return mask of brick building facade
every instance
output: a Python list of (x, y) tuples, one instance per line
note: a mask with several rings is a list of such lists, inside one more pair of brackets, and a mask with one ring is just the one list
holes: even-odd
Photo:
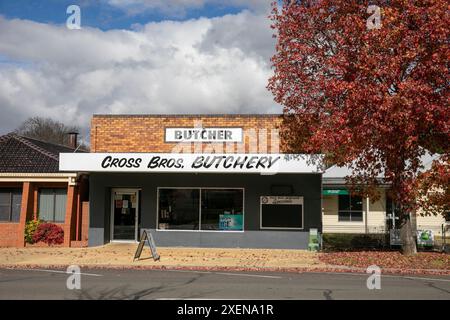
[[(169, 153), (173, 151), (174, 143), (165, 143), (165, 127), (238, 127), (243, 129), (246, 139), (245, 143), (221, 144), (214, 144), (215, 148), (221, 147), (229, 153), (279, 153), (279, 140), (278, 129), (283, 118), (277, 114), (269, 114), (267, 115), (94, 115), (91, 122), (91, 152), (144, 152)], [(202, 152), (211, 149), (211, 143), (205, 143), (202, 147)], [(196, 146), (191, 145), (193, 153)]]
[(284, 155), (279, 138), (278, 129), (282, 119), (281, 115), (94, 115), (91, 124), (91, 154), (61, 154), (60, 170), (89, 173), (90, 205), (89, 245), (93, 246), (115, 241), (136, 241), (144, 229), (151, 233), (159, 245), (166, 246), (289, 248), (307, 248), (310, 228), (321, 230), (321, 172), (315, 167), (307, 163), (305, 155)]

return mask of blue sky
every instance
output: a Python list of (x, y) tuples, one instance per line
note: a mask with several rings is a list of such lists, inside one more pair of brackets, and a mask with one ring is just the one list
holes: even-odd
[[(270, 59), (274, 53), (275, 41), (268, 17), (271, 0), (99, 0), (95, 1), (37, 0), (0, 0), (0, 120), (0, 135), (12, 131), (29, 117), (40, 116), (49, 117), (62, 122), (79, 126), (87, 137), (92, 114), (125, 114), (248, 113), (278, 113), (283, 109), (273, 101), (273, 97), (266, 87), (273, 72)], [(81, 30), (73, 30), (66, 27), (67, 7), (75, 3), (81, 7)]]
[[(102, 30), (119, 29), (132, 29), (135, 24), (145, 24), (149, 22), (159, 22), (165, 20), (175, 20), (180, 21), (205, 17), (210, 18), (223, 16), (227, 14), (235, 14), (249, 7), (244, 4), (243, 5), (235, 4), (227, 4), (227, 0), (219, 3), (206, 2), (199, 6), (190, 6), (186, 5), (180, 12), (172, 12), (159, 8), (139, 10), (141, 12), (128, 12), (125, 7), (111, 5), (105, 0), (78, 1), (68, 0), (0, 0), (0, 14), (9, 19), (17, 18), (30, 20), (38, 22), (56, 24), (65, 24), (68, 14), (66, 14), (66, 8), (70, 5), (74, 4), (80, 6), (82, 17), (82, 25), (92, 27), (98, 28)], [(140, 4), (136, 4), (133, 8), (138, 8)]]

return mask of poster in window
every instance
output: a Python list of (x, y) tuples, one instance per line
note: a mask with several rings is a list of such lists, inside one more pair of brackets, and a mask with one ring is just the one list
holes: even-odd
[(137, 203), (136, 199), (136, 195), (134, 194), (133, 194), (130, 196), (131, 208), (136, 208), (136, 203)]
[(242, 231), (243, 229), (243, 215), (222, 214), (219, 217), (219, 230), (233, 230)]
[(123, 202), (122, 204), (123, 200), (116, 200), (115, 204), (116, 202), (116, 208), (122, 208), (123, 206)]
[(128, 208), (128, 200), (123, 200), (122, 207), (124, 208)]

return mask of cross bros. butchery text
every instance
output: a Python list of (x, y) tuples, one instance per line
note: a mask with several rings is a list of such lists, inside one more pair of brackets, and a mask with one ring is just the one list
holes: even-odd
[(267, 156), (263, 155), (243, 156), (226, 155), (214, 156), (206, 156), (198, 155), (191, 163), (185, 163), (183, 157), (173, 157), (153, 156), (148, 162), (144, 163), (142, 158), (138, 157), (124, 157), (122, 158), (107, 156), (103, 159), (101, 165), (103, 169), (114, 168), (141, 168), (145, 166), (146, 168), (151, 169), (171, 168), (180, 169), (185, 168), (186, 166), (192, 169), (242, 169), (270, 169), (280, 160), (281, 156)]

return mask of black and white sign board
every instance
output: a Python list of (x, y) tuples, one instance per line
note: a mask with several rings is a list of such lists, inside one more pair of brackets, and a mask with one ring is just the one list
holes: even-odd
[(304, 200), (302, 196), (260, 196), (260, 229), (271, 229), (302, 230), (304, 225), (304, 215), (303, 210)]
[(156, 261), (160, 260), (160, 256), (157, 252), (155, 243), (151, 233), (148, 233), (144, 230), (142, 233), (138, 247), (135, 253), (135, 255), (133, 261), (140, 258), (141, 254), (146, 243), (147, 244), (151, 250), (152, 258)]
[(233, 128), (229, 127), (223, 128), (186, 128), (177, 127), (173, 128), (165, 128), (165, 142), (177, 142), (175, 143), (184, 142), (242, 142), (243, 138), (243, 133), (242, 128)]
[(177, 172), (204, 173), (208, 172), (215, 173), (258, 173), (265, 174), (288, 173), (317, 173), (321, 171), (318, 165), (311, 161), (313, 156), (297, 154), (221, 154), (213, 153), (209, 154), (191, 153), (60, 153), (59, 167), (60, 171), (105, 172)]

